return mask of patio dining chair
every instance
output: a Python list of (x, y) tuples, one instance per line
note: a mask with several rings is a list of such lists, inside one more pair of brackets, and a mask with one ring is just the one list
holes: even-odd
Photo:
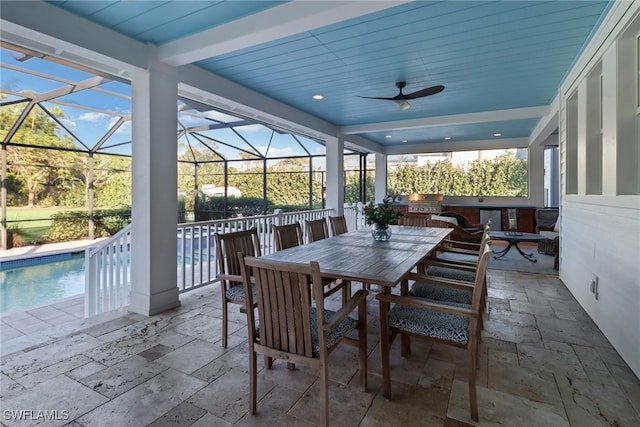
[[(275, 245), (277, 251), (278, 251), (302, 245), (303, 243), (302, 231), (299, 223), (297, 223), (282, 225), (273, 225)], [(329, 278), (323, 278), (323, 282), (325, 286), (324, 296), (327, 297), (341, 290), (342, 290), (342, 299), (345, 303), (351, 296), (351, 281), (339, 280), (341, 279), (336, 280)]]
[(340, 215), (338, 216), (330, 216), (329, 219), (331, 230), (332, 236), (343, 234), (348, 232), (348, 230), (345, 215)]
[(437, 218), (448, 218), (434, 215), (428, 222), (428, 227), (453, 228), (448, 240), (444, 244), (451, 247), (466, 248), (468, 243), (476, 244), (480, 244), (483, 236), (483, 229), (478, 229), (473, 231), (469, 231), (459, 226), (453, 222), (441, 220)]
[[(453, 257), (447, 257), (445, 253), (440, 256), (434, 255), (427, 257), (421, 264), (417, 274), (412, 277), (415, 282), (411, 288), (411, 294), (417, 296), (436, 300), (470, 304), (477, 270), (480, 257), (485, 247), (491, 245), (490, 236), (490, 221), (485, 228), (483, 239), (477, 249), (462, 249), (445, 247), (440, 249), (453, 253)], [(486, 310), (488, 299), (487, 290), (488, 282), (485, 274), (484, 278), (485, 286), (482, 303), (483, 310)]]
[(319, 219), (313, 220), (305, 220), (305, 226), (307, 234), (307, 242), (309, 243), (320, 240), (328, 238), (329, 234), (326, 220), (324, 217)]
[[(359, 376), (362, 392), (367, 390), (367, 322), (366, 303), (367, 291), (360, 290), (336, 312), (324, 308), (323, 284), (318, 263), (301, 264), (273, 261), (239, 255), (239, 259), (247, 298), (246, 305), (249, 351), (250, 413), (255, 415), (257, 396), (257, 353), (263, 354), (268, 359), (267, 368), (272, 366), (271, 359), (285, 359), (289, 367), (298, 364), (319, 369), (320, 381), (320, 425), (325, 426), (329, 425), (328, 374), (328, 358), (341, 342), (358, 346)], [(252, 285), (249, 267), (255, 279), (256, 299), (250, 293)], [(349, 316), (357, 307), (358, 319)], [(357, 339), (347, 335), (357, 330)], [(252, 308), (255, 303), (257, 307), (257, 320)]]
[(227, 348), (228, 324), (228, 304), (239, 304), (244, 311), (246, 297), (237, 255), (239, 252), (246, 255), (255, 256), (261, 256), (261, 251), (257, 231), (254, 227), (252, 229), (221, 234), (219, 233), (214, 233), (216, 255), (218, 266), (218, 271), (217, 278), (220, 282), (221, 286), (222, 304), (222, 342), (223, 348)]
[(278, 251), (292, 247), (303, 245), (303, 236), (301, 227), (298, 221), (294, 223), (282, 225), (273, 225), (272, 227), (274, 232), (275, 248)]
[(380, 344), (383, 384), (383, 397), (391, 399), (390, 354), (390, 347), (395, 337), (399, 335), (403, 336), (401, 353), (404, 358), (410, 356), (410, 336), (466, 349), (468, 364), (468, 379), (470, 412), (472, 420), (479, 421), (476, 388), (476, 374), (478, 359), (478, 342), (481, 334), (480, 321), (482, 314), (481, 302), (485, 284), (484, 277), (491, 252), (490, 247), (486, 244), (478, 265), (471, 304), (446, 304), (425, 298), (387, 294), (379, 294), (375, 297), (380, 301)]
[(427, 227), (428, 216), (424, 215), (404, 215), (401, 220), (402, 225), (408, 226), (419, 227)]
[[(481, 244), (480, 251), (476, 258), (470, 257), (468, 261), (459, 262), (455, 260), (432, 258), (428, 259), (424, 262), (425, 270), (422, 274), (418, 273), (409, 275), (408, 279), (414, 281), (410, 290), (410, 295), (437, 301), (447, 304), (472, 304), (475, 282), (480, 258), (486, 247), (490, 247), (490, 238), (488, 234)], [(483, 292), (481, 298), (481, 309), (487, 313), (488, 296), (487, 291), (488, 283), (485, 271), (483, 278)], [(479, 318), (480, 328), (484, 327), (482, 316)]]

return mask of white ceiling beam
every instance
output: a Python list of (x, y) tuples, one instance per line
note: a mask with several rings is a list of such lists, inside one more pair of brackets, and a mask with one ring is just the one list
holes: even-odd
[(175, 66), (184, 65), (260, 44), (308, 31), (400, 5), (409, 2), (406, 0), (398, 1), (292, 1), (211, 29), (161, 45), (158, 52), (160, 61)]
[(525, 148), (528, 144), (528, 138), (497, 138), (488, 140), (462, 141), (453, 143), (448, 142), (413, 144), (405, 144), (401, 145), (387, 146), (385, 152), (388, 155), (405, 155), (421, 153), (446, 152), (452, 152), (478, 150), (517, 148)]
[(311, 137), (324, 140), (327, 136), (336, 137), (337, 133), (335, 126), (330, 123), (278, 101), (217, 75), (192, 65), (187, 65), (179, 68), (180, 76), (179, 95), (223, 110), (247, 119), (269, 124), (279, 128)]
[(550, 113), (543, 117), (534, 129), (529, 138), (529, 146), (532, 146), (545, 143), (551, 134), (557, 130), (559, 126), (559, 95), (557, 95), (550, 105)]
[(344, 134), (354, 134), (389, 131), (396, 130), (404, 130), (446, 126), (502, 121), (526, 119), (543, 117), (550, 113), (550, 106), (537, 106), (531, 107), (490, 111), (424, 118), (356, 125), (352, 125), (340, 127), (339, 130)]
[(46, 54), (61, 58), (117, 76), (127, 76), (133, 67), (146, 68), (148, 59), (149, 51), (146, 45), (88, 20), (41, 1), (3, 1), (1, 6), (0, 33), (2, 40)]

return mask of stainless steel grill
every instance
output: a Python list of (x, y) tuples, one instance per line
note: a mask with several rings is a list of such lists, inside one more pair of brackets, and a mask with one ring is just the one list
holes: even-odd
[(443, 195), (433, 194), (413, 194), (409, 197), (408, 208), (408, 213), (420, 213), (437, 214), (441, 213), (442, 209), (442, 205)]
[(414, 202), (410, 201), (408, 207), (408, 213), (426, 213), (437, 214), (441, 212), (442, 201), (416, 201)]

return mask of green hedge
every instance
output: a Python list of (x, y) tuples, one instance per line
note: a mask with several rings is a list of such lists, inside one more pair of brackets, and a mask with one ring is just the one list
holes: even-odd
[[(242, 217), (261, 215), (264, 213), (264, 199), (257, 197), (231, 197), (227, 199), (226, 218)], [(225, 202), (224, 197), (210, 197), (200, 193), (196, 198), (194, 211), (195, 211), (195, 221), (205, 221), (225, 218)], [(273, 211), (273, 203), (267, 199), (267, 211)]]
[[(49, 241), (69, 241), (88, 237), (89, 225), (89, 216), (87, 212), (71, 211), (64, 211), (51, 215), (52, 223), (49, 231), (45, 234), (44, 238)], [(120, 209), (112, 209), (96, 210), (94, 213), (94, 224), (95, 228), (94, 235), (97, 237), (106, 237), (115, 234), (131, 222), (131, 208), (122, 208)]]

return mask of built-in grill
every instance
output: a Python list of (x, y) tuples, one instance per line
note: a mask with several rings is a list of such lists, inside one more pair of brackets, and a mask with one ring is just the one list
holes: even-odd
[(414, 213), (437, 214), (441, 213), (442, 209), (442, 205), (443, 195), (439, 194), (418, 194), (414, 193), (409, 196), (408, 207), (408, 213)]

